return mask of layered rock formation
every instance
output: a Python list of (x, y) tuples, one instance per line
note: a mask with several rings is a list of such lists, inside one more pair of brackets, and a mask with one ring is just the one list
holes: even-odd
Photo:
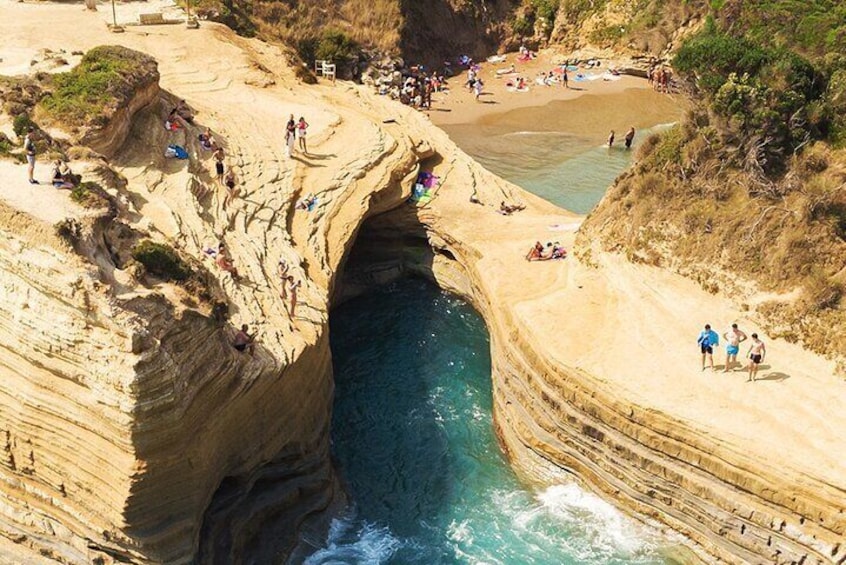
[[(238, 282), (206, 260), (204, 267), (228, 303), (229, 318), (215, 316), (211, 307), (187, 289), (150, 278), (135, 280), (122, 260), (118, 234), (92, 222), (90, 236), (74, 253), (35, 212), (0, 209), (3, 302), (0, 306), (0, 421), (7, 444), (0, 469), (2, 549), (21, 562), (47, 559), (64, 563), (280, 561), (295, 543), (297, 527), (330, 504), (335, 489), (327, 452), (332, 386), (326, 329), (330, 302), (403, 272), (422, 273), (466, 297), (483, 313), (492, 335), (495, 422), (506, 451), (528, 478), (548, 483), (573, 474), (621, 506), (656, 518), (690, 537), (705, 558), (730, 562), (843, 562), (846, 492), (838, 451), (844, 395), (827, 377), (827, 362), (779, 343), (799, 368), (777, 388), (746, 389), (673, 372), (685, 356), (666, 354), (658, 368), (640, 344), (620, 349), (633, 332), (678, 352), (689, 341), (668, 312), (683, 303), (693, 315), (727, 315), (728, 306), (656, 269), (629, 270), (607, 254), (527, 266), (521, 259), (528, 245), (551, 229), (569, 247), (580, 220), (483, 171), (420, 114), (348, 85), (301, 87), (278, 50), (209, 24), (197, 33), (167, 28), (156, 37), (127, 33), (119, 40), (158, 58), (164, 88), (190, 101), (199, 127), (211, 127), (239, 176), (240, 198), (225, 209), (193, 130), (171, 137), (159, 124), (168, 107), (154, 103), (141, 112), (113, 164), (126, 179), (112, 188), (127, 233), (168, 243), (200, 261), (205, 248), (224, 239), (243, 278)], [(49, 6), (56, 23), (49, 32), (75, 50), (104, 42), (107, 32), (75, 7)], [(8, 6), (16, 27), (1, 23), (0, 31), (18, 46), (43, 41), (38, 6)], [(311, 155), (288, 161), (279, 141), (279, 127), (289, 113), (308, 116)], [(403, 205), (420, 165), (440, 176), (442, 184), (430, 206)], [(275, 268), (281, 258), (303, 285), (297, 312), (291, 315)], [(259, 331), (254, 356), (231, 348), (232, 327), (244, 323)], [(193, 155), (189, 166), (164, 160), (163, 143), (176, 139)], [(527, 210), (507, 219), (494, 211), (501, 200), (526, 202)], [(318, 196), (314, 211), (298, 210), (295, 202), (310, 192)], [(363, 221), (379, 213), (365, 228), (361, 246), (349, 256)], [(33, 192), (50, 207), (63, 195)], [(725, 416), (721, 393), (732, 409), (752, 416)], [(348, 281), (337, 286), (336, 276), (346, 269)], [(764, 407), (786, 417), (766, 419)]]

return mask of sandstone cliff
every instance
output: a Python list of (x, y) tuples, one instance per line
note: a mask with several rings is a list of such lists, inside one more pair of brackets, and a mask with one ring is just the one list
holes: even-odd
[[(528, 266), (521, 259), (527, 246), (552, 229), (571, 248), (580, 219), (530, 196), (481, 169), (419, 114), (350, 85), (301, 87), (278, 50), (210, 24), (196, 32), (165, 28), (161, 36), (127, 33), (119, 41), (156, 56), (165, 92), (137, 116), (130, 136), (111, 163), (125, 179), (111, 187), (125, 229), (104, 230), (92, 221), (87, 244), (72, 253), (40, 213), (9, 204), (0, 217), (2, 274), (0, 420), (8, 441), (0, 473), (3, 547), (23, 563), (44, 557), (64, 563), (272, 561), (289, 551), (301, 523), (328, 506), (335, 489), (326, 451), (332, 387), (326, 331), (330, 301), (362, 286), (405, 272), (422, 273), (473, 301), (491, 331), (496, 426), (505, 449), (529, 479), (549, 483), (574, 475), (624, 508), (653, 517), (687, 535), (704, 558), (732, 563), (843, 562), (846, 491), (841, 459), (844, 391), (835, 387), (832, 364), (788, 343), (775, 342), (792, 365), (789, 378), (753, 389), (679, 372), (690, 328), (676, 314), (682, 303), (690, 317), (736, 315), (736, 306), (659, 269), (629, 265), (610, 254)], [(188, 289), (150, 277), (134, 278), (123, 261), (119, 232), (167, 243), (201, 264), (229, 305), (225, 320)], [(242, 196), (226, 209), (194, 133), (166, 134), (160, 123), (173, 95), (185, 97), (196, 110), (198, 127), (211, 127), (238, 173)], [(49, 31), (71, 49), (85, 49), (105, 41), (108, 32), (75, 7), (49, 6), (56, 23)], [(19, 46), (44, 40), (37, 6), (12, 4), (0, 30)], [(312, 128), (310, 157), (287, 160), (280, 145), (278, 125), (289, 113), (306, 115)], [(403, 205), (419, 165), (435, 172), (443, 182), (430, 206)], [(297, 315), (289, 315), (274, 268), (280, 258), (303, 283)], [(204, 248), (224, 239), (243, 277), (236, 282), (203, 257)], [(240, 354), (229, 346), (233, 328), (243, 322), (260, 331), (255, 355)], [(175, 139), (190, 149), (190, 165), (162, 158), (163, 143)], [(526, 201), (527, 210), (507, 219), (494, 211), (500, 199)], [(297, 209), (294, 203), (310, 191), (319, 198), (313, 212)], [(3, 165), (3, 182), (20, 184), (21, 167)], [(33, 192), (51, 210), (63, 203), (55, 193)], [(363, 228), (361, 247), (350, 253), (364, 220), (381, 213)], [(661, 363), (654, 363), (652, 343), (662, 343)], [(342, 270), (352, 282), (336, 283)]]

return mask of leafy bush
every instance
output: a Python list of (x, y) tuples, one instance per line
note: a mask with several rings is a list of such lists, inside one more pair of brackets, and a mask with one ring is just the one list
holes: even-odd
[(182, 260), (173, 248), (166, 245), (148, 240), (144, 240), (136, 245), (131, 252), (133, 258), (145, 266), (146, 271), (165, 280), (184, 281), (191, 275), (191, 270)]
[(25, 135), (30, 127), (38, 130), (38, 127), (30, 118), (27, 114), (20, 114), (15, 117), (13, 123), (13, 130), (16, 136), (21, 137)]
[(511, 24), (512, 31), (519, 36), (525, 37), (532, 36), (534, 32), (534, 20), (525, 15), (514, 18)]
[(359, 49), (358, 44), (342, 31), (334, 30), (327, 30), (317, 42), (314, 52), (314, 59), (330, 60), (339, 65), (347, 64), (357, 57)]

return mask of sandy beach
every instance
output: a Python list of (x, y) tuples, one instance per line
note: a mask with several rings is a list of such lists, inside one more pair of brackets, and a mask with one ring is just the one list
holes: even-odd
[[(656, 123), (655, 116), (663, 118), (669, 113), (681, 115), (686, 105), (684, 97), (678, 94), (666, 94), (655, 92), (645, 79), (627, 75), (615, 76), (612, 81), (601, 79), (577, 81), (575, 77), (579, 73), (595, 77), (605, 75), (606, 67), (570, 71), (569, 88), (564, 88), (560, 83), (544, 86), (536, 84), (535, 77), (540, 72), (548, 72), (565, 60), (561, 55), (542, 50), (533, 61), (517, 62), (517, 53), (507, 54), (505, 62), (495, 64), (484, 62), (479, 75), (484, 83), (484, 90), (478, 102), (466, 85), (466, 70), (449, 79), (449, 92), (433, 93), (433, 108), (427, 112), (433, 123), (444, 126), (493, 121), (528, 121), (532, 129), (582, 128), (586, 131), (606, 131), (606, 123), (614, 123), (616, 115), (632, 112), (621, 107), (620, 102), (624, 100), (629, 104), (635, 104), (642, 117), (639, 121), (631, 124), (638, 128)], [(506, 83), (516, 80), (521, 75), (528, 84), (528, 92), (510, 92)], [(513, 74), (497, 75), (496, 70), (511, 68), (512, 64), (517, 72)], [(600, 115), (601, 121), (590, 117)]]

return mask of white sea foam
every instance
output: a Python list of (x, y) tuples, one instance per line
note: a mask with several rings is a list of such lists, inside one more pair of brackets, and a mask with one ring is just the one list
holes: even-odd
[(317, 551), (306, 559), (305, 565), (355, 565), (359, 564), (376, 565), (387, 562), (397, 551), (402, 545), (402, 541), (393, 536), (388, 527), (378, 527), (370, 524), (366, 524), (353, 534), (354, 523), (352, 519), (344, 518), (333, 520), (330, 526), (326, 547)]
[(622, 554), (634, 554), (647, 550), (650, 545), (648, 532), (611, 505), (594, 494), (584, 490), (575, 483), (549, 487), (538, 495), (538, 499), (544, 509), (554, 518), (566, 522), (584, 533), (584, 538), (591, 541), (591, 545), (605, 555)]

